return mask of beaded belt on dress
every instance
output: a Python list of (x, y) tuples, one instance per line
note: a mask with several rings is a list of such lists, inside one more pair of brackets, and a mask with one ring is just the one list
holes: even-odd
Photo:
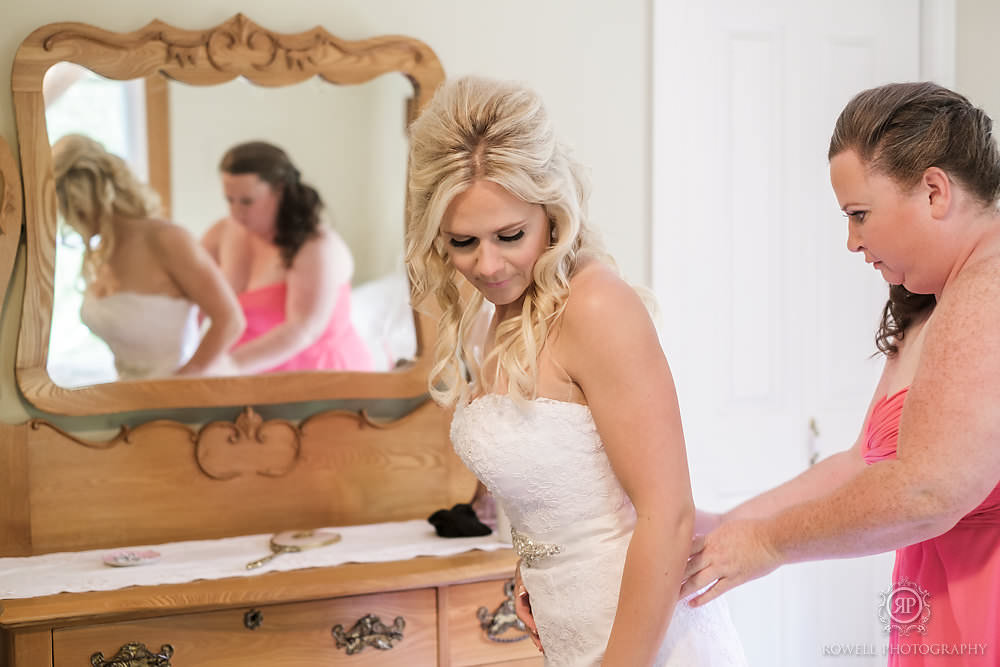
[(512, 546), (526, 567), (531, 567), (535, 561), (545, 558), (553, 556), (562, 552), (562, 546), (554, 544), (545, 544), (536, 542), (529, 537), (511, 528)]

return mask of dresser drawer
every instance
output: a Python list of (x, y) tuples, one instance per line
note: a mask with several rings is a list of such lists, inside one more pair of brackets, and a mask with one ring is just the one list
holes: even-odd
[[(171, 667), (245, 667), (249, 665), (279, 665), (283, 667), (312, 667), (316, 665), (355, 665), (404, 666), (432, 665), (437, 662), (436, 594), (434, 589), (349, 597), (319, 601), (256, 607), (260, 624), (249, 630), (245, 616), (251, 609), (227, 610), (54, 630), (53, 635), (53, 660), (55, 667), (74, 667), (91, 664), (91, 655), (101, 651), (108, 662), (129, 642), (140, 642), (152, 653), (159, 653), (163, 645), (168, 644), (173, 648)], [(404, 617), (403, 639), (395, 641), (392, 648), (380, 650), (368, 645), (352, 655), (337, 646), (330, 629), (339, 624), (346, 634), (365, 614), (374, 614), (389, 627), (397, 616)]]
[[(475, 665), (515, 664), (527, 667), (531, 665), (541, 666), (543, 662), (541, 655), (529, 638), (514, 642), (502, 642), (489, 639), (481, 624), (477, 611), (484, 607), (491, 616), (505, 600), (505, 579), (482, 582), (450, 586), (442, 590), (447, 601), (446, 632), (451, 667), (465, 667)], [(499, 639), (512, 639), (522, 636), (521, 632), (511, 628), (499, 635)]]

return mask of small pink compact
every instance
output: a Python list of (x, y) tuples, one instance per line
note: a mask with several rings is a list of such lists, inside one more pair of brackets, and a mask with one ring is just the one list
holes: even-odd
[(160, 553), (153, 550), (120, 550), (105, 554), (103, 558), (105, 565), (116, 567), (125, 567), (150, 564), (160, 560)]

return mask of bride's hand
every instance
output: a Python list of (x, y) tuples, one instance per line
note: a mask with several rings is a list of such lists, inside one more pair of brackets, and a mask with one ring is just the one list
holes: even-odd
[(544, 654), (544, 650), (541, 643), (531, 610), (530, 597), (523, 583), (520, 571), (520, 560), (515, 571), (514, 588), (515, 612), (517, 616), (524, 624), (533, 642), (540, 652)]

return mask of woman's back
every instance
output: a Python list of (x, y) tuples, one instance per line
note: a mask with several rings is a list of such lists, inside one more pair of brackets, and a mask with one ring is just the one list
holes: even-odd
[(87, 291), (99, 297), (107, 296), (120, 291), (177, 298), (186, 298), (184, 292), (171, 275), (171, 268), (165, 264), (165, 246), (170, 243), (169, 237), (188, 233), (184, 230), (166, 221), (143, 219), (127, 219), (114, 222), (114, 245), (110, 257), (96, 268), (96, 276), (87, 287)]

